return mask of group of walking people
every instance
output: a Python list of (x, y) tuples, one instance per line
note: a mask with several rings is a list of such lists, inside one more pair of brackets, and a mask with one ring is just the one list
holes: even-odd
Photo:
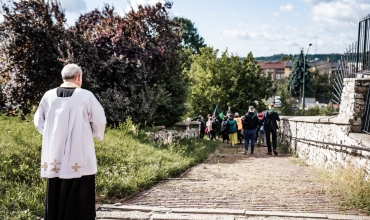
[[(248, 112), (240, 118), (238, 113), (232, 114), (228, 114), (224, 116), (221, 122), (221, 133), (223, 142), (227, 142), (231, 144), (231, 147), (244, 142), (244, 146), (245, 150), (244, 154), (248, 154), (250, 148), (250, 154), (254, 154), (255, 143), (260, 146), (262, 144), (267, 147), (268, 150), (267, 155), (278, 155), (277, 148), (277, 132), (278, 126), (277, 121), (280, 121), (279, 114), (274, 111), (274, 105), (270, 103), (268, 110), (261, 114), (258, 113), (256, 109), (252, 106), (249, 107)], [(208, 121), (204, 123), (202, 116), (198, 116), (198, 121), (201, 122), (201, 132), (200, 136), (202, 139), (207, 132), (210, 140), (216, 140), (216, 134), (215, 130), (217, 125), (214, 118), (210, 115), (207, 115)], [(271, 144), (271, 136), (272, 138), (272, 147)]]

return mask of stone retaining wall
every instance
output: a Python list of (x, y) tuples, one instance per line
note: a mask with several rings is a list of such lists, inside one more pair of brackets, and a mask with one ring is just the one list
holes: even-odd
[(174, 125), (174, 129), (168, 130), (164, 129), (154, 133), (148, 133), (146, 134), (150, 136), (150, 139), (155, 141), (159, 143), (165, 143), (163, 144), (171, 143), (176, 140), (187, 138), (198, 138), (200, 135), (200, 122), (193, 121), (191, 122), (179, 122)]
[[(309, 164), (326, 168), (326, 169), (333, 170), (353, 167), (354, 168), (364, 171), (367, 179), (370, 175), (370, 152), (367, 151), (357, 150), (341, 146), (336, 146), (336, 144), (348, 145), (362, 147), (370, 149), (370, 135), (358, 133), (351, 133), (352, 125), (349, 119), (345, 119), (338, 117), (317, 116), (307, 117), (290, 117), (282, 116), (281, 118), (279, 132), (279, 141), (289, 146), (293, 153), (297, 154), (301, 158), (305, 160)], [(305, 139), (323, 142), (329, 142), (325, 144), (309, 141), (299, 140), (300, 139)]]
[(341, 97), (341, 102), (339, 116), (341, 118), (352, 120), (351, 121), (352, 126), (351, 129), (352, 132), (361, 132), (361, 127), (365, 110), (366, 99), (368, 94), (370, 82), (370, 78), (345, 78), (343, 81), (343, 91)]

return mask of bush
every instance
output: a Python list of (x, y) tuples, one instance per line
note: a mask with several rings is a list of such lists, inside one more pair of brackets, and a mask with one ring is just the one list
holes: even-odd
[[(126, 123), (122, 124), (116, 129), (106, 129), (105, 138), (102, 142), (97, 141), (95, 146), (98, 160), (98, 172), (96, 176), (96, 194), (100, 202), (112, 202), (118, 199), (126, 197), (153, 185), (162, 179), (171, 176), (177, 176), (191, 166), (203, 160), (216, 149), (218, 143), (197, 139), (191, 139), (181, 140), (176, 143), (165, 145), (160, 145), (148, 140), (142, 131), (135, 130), (135, 127), (129, 119)], [(34, 127), (32, 119), (28, 117), (23, 121), (18, 117), (0, 116), (0, 131), (3, 135), (0, 141), (0, 191), (0, 219), (33, 219), (37, 216), (43, 216), (46, 181), (40, 177), (41, 136)]]

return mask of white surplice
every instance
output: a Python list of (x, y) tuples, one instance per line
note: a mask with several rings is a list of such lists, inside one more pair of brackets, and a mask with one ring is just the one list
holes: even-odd
[[(42, 144), (41, 167), (41, 177), (50, 178), (58, 177), (64, 179), (78, 178), (82, 176), (95, 174), (97, 171), (97, 163), (93, 138), (103, 140), (106, 120), (104, 109), (95, 97), (90, 91), (80, 88), (76, 88), (71, 97), (57, 97), (57, 87), (45, 93), (34, 116), (34, 123), (39, 132), (43, 135)], [(65, 83), (63, 87), (72, 87)]]

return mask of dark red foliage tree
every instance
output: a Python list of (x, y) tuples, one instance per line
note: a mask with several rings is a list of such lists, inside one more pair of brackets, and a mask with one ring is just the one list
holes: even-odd
[(14, 1), (11, 5), (2, 4), (4, 20), (0, 25), (0, 54), (3, 60), (0, 69), (2, 77), (6, 80), (6, 84), (3, 93), (4, 104), (7, 109), (14, 110), (19, 110), (24, 113), (28, 113), (33, 105), (37, 105), (45, 91), (54, 87), (61, 83), (60, 76), (62, 65), (57, 59), (59, 55), (58, 46), (63, 40), (65, 29), (64, 31), (65, 16), (57, 1), (29, 0), (22, 0), (18, 2)]
[(75, 62), (80, 64), (86, 72), (87, 87), (95, 93), (107, 111), (107, 118), (110, 123), (123, 121), (126, 117), (131, 117), (136, 122), (159, 124), (173, 124), (185, 111), (186, 85), (181, 74), (179, 59), (179, 54), (181, 38), (178, 24), (172, 21), (168, 16), (165, 6), (159, 3), (154, 6), (139, 6), (138, 11), (130, 11), (125, 17), (121, 17), (115, 13), (114, 9), (106, 5), (102, 11), (95, 10), (80, 17), (76, 24), (68, 32), (69, 38), (65, 47), (62, 51), (64, 62)]

